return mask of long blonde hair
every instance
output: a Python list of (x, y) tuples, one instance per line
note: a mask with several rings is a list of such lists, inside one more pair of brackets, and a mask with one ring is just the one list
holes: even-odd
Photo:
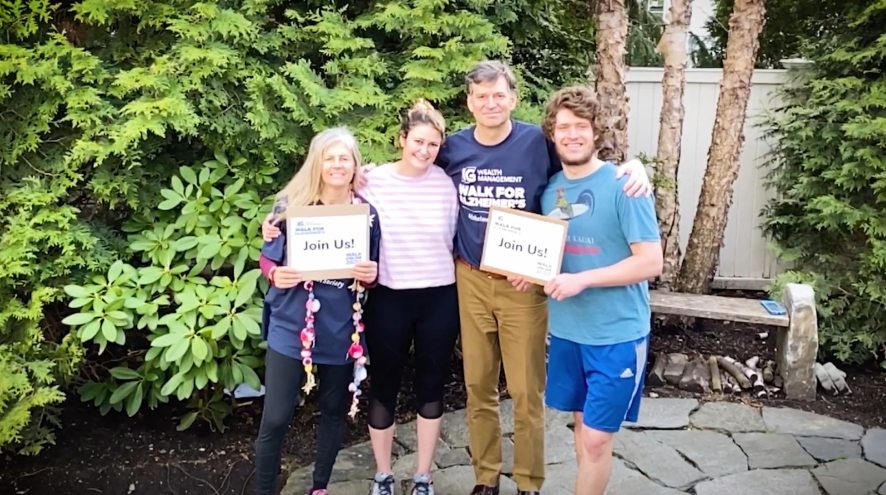
[(286, 218), (291, 208), (309, 205), (317, 201), (323, 186), (322, 179), (322, 170), (324, 154), (333, 146), (339, 144), (343, 145), (350, 151), (353, 156), (355, 168), (354, 175), (351, 181), (351, 189), (356, 190), (358, 177), (357, 172), (362, 163), (362, 158), (354, 135), (345, 127), (335, 127), (320, 132), (312, 139), (307, 156), (302, 166), (288, 183), (276, 196), (278, 204), (284, 204), (286, 209), (276, 215), (278, 219)]

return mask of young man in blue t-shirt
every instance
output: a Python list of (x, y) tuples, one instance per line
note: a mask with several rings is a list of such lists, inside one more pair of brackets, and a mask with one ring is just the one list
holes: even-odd
[(623, 190), (623, 179), (616, 180), (616, 166), (598, 159), (593, 120), (599, 105), (590, 89), (578, 86), (562, 89), (553, 95), (547, 106), (543, 130), (553, 142), (563, 167), (550, 181), (541, 198), (542, 210), (546, 215), (567, 220), (569, 224), (561, 273), (543, 288), (548, 296), (550, 351), (545, 399), (549, 407), (575, 414), (575, 443), (579, 464), (575, 495), (603, 495), (610, 476), (613, 438), (623, 421), (637, 421), (649, 340), (651, 315), (647, 280), (660, 275), (663, 265), (662, 249), (653, 198), (649, 197), (629, 197)]

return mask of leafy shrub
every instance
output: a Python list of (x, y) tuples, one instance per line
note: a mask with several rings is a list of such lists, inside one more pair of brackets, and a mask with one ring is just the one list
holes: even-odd
[(777, 277), (775, 292), (788, 281), (801, 281), (813, 284), (819, 297), (819, 320), (823, 350), (840, 360), (857, 363), (886, 354), (886, 265), (886, 92), (886, 39), (879, 28), (886, 20), (886, 6), (882, 2), (861, 6), (848, 5), (837, 35), (813, 45), (808, 56), (814, 63), (802, 84), (785, 92), (786, 105), (771, 123), (773, 136), (778, 144), (776, 152), (777, 165), (771, 176), (772, 184), (780, 194), (765, 208), (765, 230), (774, 240), (781, 258), (793, 262), (797, 268)]
[(130, 246), (144, 264), (137, 268), (118, 259), (104, 275), (94, 275), (86, 285), (66, 285), (65, 292), (74, 299), (69, 304), (80, 311), (65, 318), (63, 323), (77, 327), (76, 335), (82, 342), (98, 344), (100, 355), (109, 344), (124, 346), (130, 338), (147, 341), (134, 344), (136, 351), (125, 366), (112, 367), (108, 381), (91, 381), (80, 387), (81, 400), (94, 402), (103, 415), (112, 409), (134, 416), (145, 402), (151, 409), (175, 396), (195, 409), (183, 417), (179, 428), (188, 428), (198, 416), (223, 430), (222, 420), (229, 409), (223, 399), (223, 388), (232, 391), (243, 382), (257, 391), (261, 385), (255, 370), (261, 368), (260, 334), (261, 310), (260, 269), (247, 266), (260, 258), (260, 224), (272, 205), (262, 201), (254, 190), (243, 190), (247, 179), (261, 183), (271, 182), (277, 169), (271, 166), (248, 178), (240, 173), (243, 157), (231, 163), (219, 153), (216, 160), (206, 162), (198, 173), (186, 165), (171, 181), (171, 189), (162, 189), (158, 213), (128, 221), (124, 229), (135, 233), (129, 236)]

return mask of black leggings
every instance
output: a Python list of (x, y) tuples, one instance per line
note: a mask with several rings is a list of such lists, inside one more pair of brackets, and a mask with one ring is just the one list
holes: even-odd
[(365, 312), (366, 334), (369, 356), (370, 399), (368, 424), (374, 429), (386, 429), (392, 426), (403, 369), (409, 360), (410, 347), (414, 346), (416, 376), (414, 382), (414, 396), (418, 413), (422, 418), (437, 419), (443, 415), (444, 387), (448, 380), (452, 352), (460, 329), (456, 285), (419, 289), (394, 290), (380, 285), (371, 290)]
[[(276, 480), (279, 473), (283, 443), (306, 375), (301, 361), (279, 353), (269, 348), (266, 360), (266, 392), (258, 437), (256, 443), (255, 463), (257, 491), (259, 495), (276, 494)], [(316, 375), (320, 414), (317, 453), (314, 469), (312, 490), (323, 489), (327, 487), (337, 455), (340, 449), (352, 395), (347, 388), (353, 377), (353, 365), (328, 365), (318, 364)]]

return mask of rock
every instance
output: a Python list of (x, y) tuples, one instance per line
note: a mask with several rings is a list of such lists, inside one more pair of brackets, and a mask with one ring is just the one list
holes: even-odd
[[(566, 462), (547, 465), (545, 471), (545, 481), (542, 489), (545, 495), (574, 495), (578, 468), (577, 464), (574, 460)], [(613, 476), (615, 469), (615, 462), (621, 462), (617, 459), (613, 459)], [(466, 494), (453, 494), (456, 495), (468, 495)], [(501, 494), (504, 495), (513, 495), (511, 494)]]
[[(370, 442), (364, 442), (341, 450), (338, 454), (329, 483), (336, 483), (361, 480), (370, 481), (375, 474), (375, 464)], [(286, 483), (286, 487), (295, 486), (299, 490), (293, 493), (304, 494), (312, 482), (313, 463), (295, 470), (289, 476)], [(364, 490), (368, 485), (364, 484)]]
[[(472, 467), (468, 466), (458, 466), (439, 470), (434, 474), (434, 483), (435, 493), (442, 495), (463, 495), (469, 493), (475, 484), (475, 475)], [(500, 492), (503, 494), (514, 494), (517, 490), (516, 484), (509, 477), (500, 476)], [(365, 491), (359, 495), (366, 495), (367, 491)], [(368, 489), (364, 486), (364, 490)]]
[(673, 353), (668, 356), (668, 360), (664, 371), (663, 376), (668, 383), (672, 385), (677, 385), (683, 373), (684, 368), (688, 361), (688, 356), (684, 354)]
[(861, 446), (863, 450), (865, 459), (886, 468), (886, 430), (877, 428), (874, 428), (867, 431), (861, 441)]
[(663, 353), (656, 353), (654, 364), (646, 379), (646, 384), (650, 386), (657, 387), (663, 386), (667, 383), (664, 377), (664, 371), (668, 361), (667, 355)]
[(780, 374), (784, 379), (784, 391), (788, 399), (801, 400), (814, 400), (816, 396), (816, 381), (813, 369), (818, 353), (818, 325), (814, 290), (810, 285), (790, 283), (785, 286), (783, 293), (783, 304), (787, 311), (789, 319), (789, 328), (779, 331), (776, 345), (777, 365)]
[[(465, 448), (469, 446), (470, 442), (466, 408), (444, 414), (441, 436), (450, 448)], [(513, 402), (511, 399), (501, 401), (499, 410), (502, 436), (509, 435), (514, 433)]]
[(815, 466), (816, 462), (799, 444), (793, 436), (785, 434), (761, 433), (741, 433), (733, 435), (733, 439), (741, 448), (747, 456), (749, 469), (767, 469)]
[[(418, 453), (410, 453), (398, 458), (393, 464), (392, 469), (396, 480), (402, 482), (411, 480), (416, 471), (416, 466), (418, 459)], [(437, 471), (438, 467), (432, 461), (431, 472)]]
[(811, 455), (820, 462), (828, 462), (840, 459), (844, 459), (861, 458), (861, 448), (858, 442), (846, 440), (816, 437), (795, 437), (801, 446)]
[(565, 462), (575, 462), (575, 450), (574, 431), (564, 425), (550, 424), (546, 426), (545, 437), (545, 460), (546, 464), (555, 464)]
[(614, 438), (613, 452), (621, 458), (633, 465), (650, 479), (670, 488), (683, 489), (688, 488), (698, 481), (705, 478), (704, 474), (695, 467), (690, 464), (673, 448), (657, 441), (645, 432), (635, 432), (628, 430), (621, 430)]
[(777, 433), (783, 433), (798, 436), (813, 436), (829, 438), (837, 438), (849, 440), (859, 440), (864, 432), (863, 428), (858, 425), (816, 414), (789, 408), (778, 408), (764, 407), (762, 411), (763, 418), (768, 430)]
[(699, 402), (695, 399), (669, 398), (642, 398), (638, 421), (634, 423), (625, 422), (624, 426), (630, 428), (657, 429), (676, 429), (683, 428), (689, 425), (689, 414), (698, 407)]
[(508, 437), (502, 439), (502, 464), (501, 473), (505, 475), (509, 475), (513, 474), (514, 442)]
[[(682, 495), (683, 492), (673, 489), (664, 487), (652, 481), (642, 474), (634, 470), (629, 468), (620, 459), (613, 459), (611, 477), (604, 495)], [(567, 494), (574, 495), (574, 486)]]
[(441, 432), (441, 436), (449, 447), (453, 448), (464, 448), (469, 446), (469, 434), (466, 409), (462, 409), (444, 414), (442, 422)]
[(860, 459), (845, 459), (828, 463), (816, 468), (811, 471), (828, 495), (868, 495), (878, 489), (886, 480), (886, 470)]
[(717, 430), (731, 433), (752, 432), (765, 432), (766, 428), (759, 410), (745, 404), (729, 402), (706, 402), (690, 417), (690, 425), (695, 428)]
[(822, 495), (811, 474), (805, 470), (793, 469), (791, 470), (767, 470), (749, 471), (735, 474), (700, 483), (695, 486), (695, 495), (761, 495), (765, 494), (780, 495)]
[[(684, 495), (684, 492), (664, 487), (650, 480), (640, 473), (626, 466), (622, 460), (615, 457), (612, 461), (612, 471), (605, 495)], [(574, 495), (577, 473), (577, 464), (573, 461), (546, 466), (546, 477), (543, 489), (544, 495)], [(512, 495), (501, 491), (502, 495)], [(463, 494), (451, 494), (455, 495), (465, 495)]]
[(710, 392), (710, 383), (711, 379), (710, 370), (704, 360), (700, 357), (696, 357), (689, 362), (685, 367), (678, 384), (678, 388), (691, 392), (701, 394)]
[(435, 456), (435, 462), (440, 469), (456, 466), (467, 466), (471, 465), (471, 459), (466, 448), (460, 448), (458, 449), (447, 449), (443, 451), (438, 450)]
[(740, 448), (726, 435), (708, 431), (683, 431), (660, 430), (644, 432), (651, 438), (675, 449), (701, 470), (707, 477), (718, 477), (748, 470), (748, 462), (747, 458)]
[(886, 495), (886, 482), (884, 482), (884, 483), (880, 488), (880, 490), (876, 493), (879, 495)]

